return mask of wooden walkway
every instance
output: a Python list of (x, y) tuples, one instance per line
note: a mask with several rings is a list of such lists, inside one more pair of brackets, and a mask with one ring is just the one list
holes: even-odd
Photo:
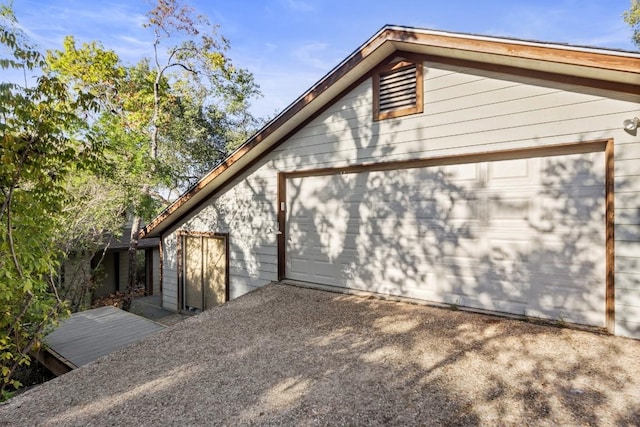
[(165, 326), (147, 319), (114, 307), (107, 306), (72, 314), (70, 318), (66, 319), (57, 327), (55, 331), (45, 337), (44, 342), (47, 348), (35, 355), (37, 359), (51, 370), (54, 374), (59, 375), (73, 369), (84, 365), (112, 352), (142, 339), (165, 328)]

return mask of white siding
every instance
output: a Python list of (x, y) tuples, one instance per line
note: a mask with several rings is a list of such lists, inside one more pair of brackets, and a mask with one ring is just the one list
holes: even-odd
[[(615, 280), (615, 288), (616, 334), (640, 338), (640, 134), (634, 138), (627, 140), (622, 140), (620, 144), (616, 144), (615, 153), (615, 237), (616, 241)], [(627, 118), (639, 115), (637, 106), (635, 114), (629, 114)]]
[[(372, 121), (372, 81), (367, 80), (331, 106), (250, 170), (205, 204), (188, 219), (164, 236), (165, 251), (163, 288), (165, 307), (175, 307), (175, 289), (177, 278), (174, 249), (176, 229), (229, 232), (231, 263), (230, 282), (232, 298), (276, 279), (276, 172), (350, 165), (362, 163), (466, 154), (613, 138), (615, 145), (615, 201), (617, 225), (625, 225), (616, 241), (616, 257), (636, 258), (640, 252), (640, 196), (639, 179), (640, 137), (626, 133), (622, 128), (622, 121), (638, 115), (640, 96), (588, 88), (425, 62), (424, 113), (376, 122)], [(637, 276), (624, 281), (625, 289), (616, 284), (616, 334), (640, 337), (640, 299), (637, 292), (640, 286)]]
[(163, 238), (163, 258), (164, 256), (162, 267), (163, 271), (162, 280), (162, 304), (163, 308), (173, 311), (178, 311), (177, 289), (178, 285), (177, 272), (177, 255), (176, 234), (171, 234)]

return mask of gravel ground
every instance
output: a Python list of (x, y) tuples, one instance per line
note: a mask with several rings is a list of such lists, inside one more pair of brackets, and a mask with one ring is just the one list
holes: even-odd
[(640, 425), (640, 341), (477, 314), (339, 294), (284, 285), (269, 285), (217, 308), (188, 319), (131, 346), (24, 393), (0, 407), (0, 425), (164, 426), (178, 425)]

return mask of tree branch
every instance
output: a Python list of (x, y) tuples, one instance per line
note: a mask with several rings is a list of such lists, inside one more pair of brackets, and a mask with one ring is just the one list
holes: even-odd
[(182, 63), (169, 63), (171, 64), (167, 64), (163, 69), (163, 71), (176, 66), (180, 67), (187, 71), (196, 75), (198, 74), (198, 72)]
[[(11, 214), (11, 210), (10, 207), (7, 211), (7, 234), (9, 243), (9, 247), (12, 259), (17, 272), (21, 280), (25, 279), (24, 278), (23, 272), (19, 262), (17, 256), (13, 239), (12, 227)], [(13, 189), (11, 189), (9, 195), (9, 199), (12, 199)]]

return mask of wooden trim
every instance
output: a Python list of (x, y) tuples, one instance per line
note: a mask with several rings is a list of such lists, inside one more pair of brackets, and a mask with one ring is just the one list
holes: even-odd
[(498, 150), (478, 153), (443, 156), (424, 158), (372, 163), (365, 163), (340, 167), (334, 167), (300, 170), (280, 173), (287, 178), (315, 176), (390, 170), (416, 168), (469, 163), (474, 163), (484, 161), (505, 160), (535, 156), (546, 157), (560, 155), (604, 151), (608, 140), (595, 140), (583, 142), (558, 144), (518, 149)]
[(278, 280), (284, 280), (286, 273), (285, 265), (286, 261), (286, 230), (285, 226), (286, 222), (286, 215), (288, 207), (286, 203), (286, 175), (282, 173), (278, 173), (277, 178), (277, 217), (279, 234), (277, 240), (277, 252)]
[[(413, 58), (421, 57), (422, 61), (438, 63), (512, 75), (528, 78), (540, 79), (564, 84), (581, 86), (625, 93), (637, 93), (638, 85), (633, 85), (599, 80), (525, 69), (517, 67), (504, 66), (473, 61), (435, 56), (419, 55), (396, 51), (388, 59), (397, 56), (409, 55)], [(335, 97), (322, 108), (310, 116), (294, 129), (263, 153), (229, 178), (226, 182), (230, 182), (260, 161), (264, 157), (321, 114), (332, 104), (366, 80), (371, 77), (373, 73), (367, 73)], [(160, 215), (166, 215), (162, 218), (158, 217), (143, 231), (145, 235), (162, 222), (174, 212), (164, 212)], [(200, 205), (196, 205), (173, 221), (170, 226), (179, 222), (194, 212)], [(422, 86), (418, 93), (424, 98), (424, 79), (420, 78), (417, 83)], [(215, 168), (210, 174), (219, 169)], [(424, 74), (424, 68), (420, 71)], [(209, 197), (217, 193), (213, 192)], [(221, 169), (220, 174), (225, 171)]]
[[(257, 157), (225, 180), (225, 184), (233, 181), (244, 174), (259, 162), (267, 155), (277, 148), (325, 111), (336, 101), (343, 97), (365, 81), (369, 79), (370, 75), (366, 74), (337, 95), (329, 102), (313, 114), (308, 117), (301, 123), (268, 148), (261, 156)], [(173, 225), (181, 222), (187, 218), (200, 208), (200, 202), (186, 211), (170, 223), (169, 228)], [(209, 194), (208, 197), (212, 197), (219, 193), (224, 188), (223, 184)]]
[[(229, 269), (230, 263), (229, 240), (229, 233), (193, 231), (187, 230), (179, 230), (176, 232), (177, 246), (177, 266), (178, 280), (177, 284), (178, 302), (178, 312), (183, 312), (184, 292), (184, 266), (183, 255), (184, 237), (196, 237), (222, 239), (224, 243), (225, 253), (225, 302), (229, 301), (230, 297), (230, 273)], [(203, 311), (205, 306), (203, 301)]]
[(607, 142), (605, 149), (605, 167), (606, 221), (606, 298), (606, 328), (609, 333), (615, 334), (615, 236), (614, 201), (615, 200), (614, 189), (614, 142), (612, 139)]
[(29, 352), (37, 361), (48, 369), (52, 373), (57, 376), (59, 376), (69, 372), (77, 368), (74, 364), (50, 348), (40, 348), (40, 349)]
[[(380, 36), (375, 38), (361, 48), (348, 59), (331, 71), (305, 94), (299, 98), (279, 115), (252, 137), (247, 140), (244, 144), (206, 175), (190, 189), (148, 224), (140, 233), (140, 238), (145, 237), (162, 222), (198, 193), (217, 177), (227, 170), (241, 158), (296, 115), (314, 100), (343, 77), (385, 42), (385, 38)], [(292, 132), (288, 132), (276, 145), (280, 144), (290, 136)], [(325, 111), (332, 102), (327, 102), (320, 110)], [(316, 117), (320, 112), (316, 112), (311, 117)], [(302, 122), (306, 125), (310, 120), (305, 120)], [(357, 81), (367, 79), (367, 75)], [(295, 131), (299, 130), (301, 126), (297, 126)], [(334, 97), (331, 101), (333, 101), (338, 97)], [(353, 87), (356, 84), (348, 86)]]
[(476, 61), (454, 58), (432, 55), (424, 55), (422, 60), (429, 62), (487, 71), (528, 78), (543, 80), (570, 85), (574, 85), (631, 94), (637, 94), (639, 90), (638, 85), (608, 81), (591, 78), (561, 74), (545, 71), (533, 70), (519, 67), (487, 63)]
[[(387, 61), (397, 56), (405, 56), (414, 60), (420, 60), (424, 62), (432, 62), (505, 74), (550, 81), (558, 83), (588, 87), (604, 90), (635, 94), (639, 90), (637, 85), (626, 84), (587, 78), (563, 75), (549, 72), (530, 70), (517, 67), (490, 64), (474, 61), (436, 56), (419, 55), (400, 51), (396, 51), (388, 57)], [(296, 127), (284, 136), (267, 150), (236, 173), (231, 176), (226, 182), (231, 182), (252, 167), (306, 125), (325, 111), (337, 100), (341, 98), (374, 74), (375, 70), (364, 75)], [(199, 208), (199, 203), (170, 223), (172, 225), (178, 223)], [(418, 93), (422, 98), (422, 112), (424, 112), (424, 78), (418, 79)], [(146, 235), (161, 222), (167, 218), (163, 218), (151, 228), (143, 230)], [(419, 71), (424, 75), (424, 67)], [(149, 227), (157, 221), (155, 219)], [(209, 197), (217, 193), (213, 192)], [(165, 216), (170, 216), (171, 212)], [(210, 174), (217, 170), (216, 168)]]
[(229, 238), (229, 233), (218, 233), (218, 236), (223, 236), (224, 240), (225, 252), (225, 302), (228, 302), (230, 299), (230, 261)]
[(397, 42), (421, 45), (437, 48), (453, 49), (479, 53), (521, 58), (572, 65), (582, 66), (614, 71), (637, 73), (639, 68), (640, 59), (627, 56), (622, 51), (620, 55), (607, 54), (605, 49), (567, 48), (557, 44), (538, 42), (530, 42), (495, 38), (488, 36), (477, 37), (466, 34), (437, 34), (433, 32), (426, 33), (409, 29), (389, 28), (384, 33), (384, 39)]
[(227, 238), (229, 235), (229, 233), (211, 232), (205, 232), (185, 230), (179, 230), (177, 233), (181, 236), (199, 237), (221, 238)]

